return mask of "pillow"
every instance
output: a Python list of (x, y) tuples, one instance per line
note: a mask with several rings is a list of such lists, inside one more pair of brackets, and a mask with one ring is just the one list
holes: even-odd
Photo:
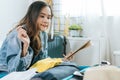
[(105, 66), (100, 66), (88, 68), (85, 72), (84, 75), (84, 79), (82, 80), (116, 80), (120, 79), (120, 68), (114, 66), (104, 65)]

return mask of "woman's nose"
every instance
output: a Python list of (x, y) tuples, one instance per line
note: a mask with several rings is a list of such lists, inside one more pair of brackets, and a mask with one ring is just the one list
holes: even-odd
[(44, 21), (46, 23), (50, 22), (49, 21), (49, 19), (48, 18), (44, 18), (43, 22)]

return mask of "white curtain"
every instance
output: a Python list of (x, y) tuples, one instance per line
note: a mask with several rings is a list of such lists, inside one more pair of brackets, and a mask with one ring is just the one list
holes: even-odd
[(105, 54), (104, 52), (105, 59), (109, 61), (114, 64), (113, 62), (114, 60), (113, 56), (113, 52), (117, 50), (120, 50), (120, 35), (119, 37), (120, 31), (119, 32), (120, 28), (120, 9), (118, 3), (120, 3), (116, 0), (83, 0), (85, 4), (86, 8), (82, 7), (84, 8), (83, 11), (84, 9), (83, 13), (84, 11), (83, 15), (87, 18), (84, 18), (85, 20), (84, 26), (86, 30), (85, 34), (89, 36), (102, 37), (106, 38), (105, 39)]
[[(120, 50), (120, 30), (119, 32), (120, 28), (120, 4), (119, 6), (120, 1), (119, 0), (60, 0), (64, 2), (62, 7), (62, 9), (64, 9), (62, 13), (63, 14), (69, 13), (72, 17), (72, 15), (82, 16), (81, 18), (83, 25), (84, 29), (83, 36), (91, 36), (95, 38), (102, 37), (106, 38), (105, 39), (105, 44), (104, 59), (110, 61), (112, 64), (113, 60), (113, 52), (117, 50)], [(66, 4), (65, 1), (66, 1), (68, 2)], [(67, 6), (66, 8), (64, 7)], [(74, 2), (71, 2), (72, 1)], [(76, 7), (73, 7), (74, 6)]]
[(83, 7), (83, 12), (82, 10), (84, 17), (85, 15), (83, 23), (84, 21), (85, 32), (86, 30), (85, 35), (89, 36), (100, 37), (104, 37), (105, 39), (105, 54), (104, 52), (105, 59), (109, 61), (114, 64), (113, 62), (114, 60), (113, 56), (113, 52), (117, 50), (120, 50), (120, 35), (119, 37), (120, 31), (119, 32), (120, 28), (120, 10), (119, 6), (120, 7), (118, 3), (120, 2), (117, 0), (81, 0), (85, 3)]
[(107, 49), (107, 56), (108, 54), (107, 59), (111, 60), (112, 63), (114, 60), (114, 59), (113, 55), (114, 51), (120, 51), (120, 30), (119, 32), (120, 28), (120, 16), (107, 16), (105, 17), (104, 18), (104, 28), (105, 26), (104, 32), (105, 30), (104, 34), (106, 38), (106, 42), (107, 46), (106, 45)]

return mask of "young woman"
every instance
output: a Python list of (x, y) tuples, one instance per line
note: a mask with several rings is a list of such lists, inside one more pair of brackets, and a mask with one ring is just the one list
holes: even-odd
[(34, 2), (30, 5), (28, 10), (26, 14), (21, 20), (17, 26), (11, 31), (10, 32), (7, 36), (1, 48), (0, 53), (0, 74), (2, 74), (6, 72), (18, 71), (22, 71), (26, 70), (33, 64), (37, 61), (44, 58), (48, 57), (47, 52), (47, 35), (45, 31), (47, 30), (50, 25), (52, 16), (53, 16), (52, 11), (49, 5), (42, 1), (38, 1)]

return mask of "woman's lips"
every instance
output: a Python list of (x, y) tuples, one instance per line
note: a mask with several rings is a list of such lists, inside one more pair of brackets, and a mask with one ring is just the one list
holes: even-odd
[(41, 24), (43, 25), (41, 26), (48, 27), (48, 24)]

